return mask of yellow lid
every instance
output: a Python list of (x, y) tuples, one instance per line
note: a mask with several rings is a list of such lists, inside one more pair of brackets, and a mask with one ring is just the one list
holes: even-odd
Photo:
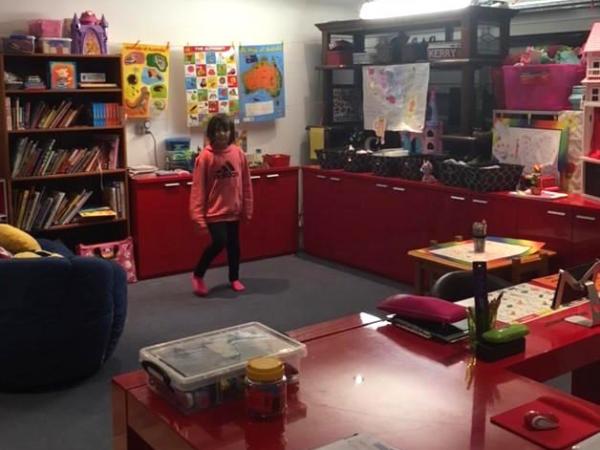
[(264, 357), (262, 358), (256, 358), (248, 361), (246, 369), (246, 374), (249, 379), (253, 381), (266, 382), (276, 381), (282, 378), (284, 374), (284, 365), (278, 358)]

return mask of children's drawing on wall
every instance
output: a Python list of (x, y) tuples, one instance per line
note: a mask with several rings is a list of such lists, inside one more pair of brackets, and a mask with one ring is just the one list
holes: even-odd
[(236, 61), (235, 50), (233, 46), (185, 46), (184, 51), (184, 59), (187, 127), (202, 127), (210, 116), (220, 113), (224, 113), (233, 116), (239, 115), (240, 103), (238, 72)]
[(363, 111), (364, 125), (365, 129), (371, 129), (374, 119), (380, 116), (385, 116), (387, 124), (387, 130), (394, 131), (403, 131), (422, 132), (425, 124), (427, 105), (427, 98), (430, 68), (428, 62), (419, 64), (411, 64), (384, 66), (369, 66), (363, 68)]
[(167, 109), (168, 97), (169, 46), (146, 45), (139, 44), (124, 44), (121, 55), (122, 63), (124, 98), (124, 110), (127, 118), (148, 118), (152, 112), (159, 113)]
[(246, 122), (269, 121), (285, 116), (284, 62), (283, 49), (283, 44), (248, 46), (239, 46), (242, 87), (240, 98), (242, 121)]

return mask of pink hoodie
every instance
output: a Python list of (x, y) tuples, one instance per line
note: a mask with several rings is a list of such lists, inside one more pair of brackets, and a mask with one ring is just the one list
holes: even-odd
[(239, 220), (243, 218), (250, 220), (253, 212), (253, 197), (248, 166), (244, 153), (240, 148), (234, 145), (230, 145), (222, 151), (213, 150), (208, 144), (196, 159), (190, 198), (190, 216), (193, 221), (204, 227), (209, 223)]

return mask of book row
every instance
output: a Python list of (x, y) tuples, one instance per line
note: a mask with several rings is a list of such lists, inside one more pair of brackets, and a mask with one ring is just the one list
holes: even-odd
[(7, 130), (42, 129), (67, 128), (76, 124), (98, 127), (113, 126), (120, 126), (122, 122), (121, 104), (116, 103), (106, 103), (74, 104), (72, 100), (65, 99), (56, 104), (51, 104), (43, 100), (35, 103), (24, 101), (18, 97), (6, 97), (6, 120)]
[[(28, 189), (19, 189), (14, 191), (14, 201), (16, 221), (15, 225), (25, 231), (49, 229), (55, 227), (81, 221), (80, 213), (94, 193), (91, 189), (83, 189), (78, 192), (69, 192), (58, 190), (47, 191), (45, 186), (38, 190), (34, 187)], [(125, 189), (124, 182), (113, 182), (105, 187), (102, 193), (102, 200), (111, 210), (115, 211), (117, 218), (125, 218)]]
[(118, 162), (119, 135), (107, 135), (105, 136), (95, 136), (91, 138), (92, 144), (88, 147), (64, 148), (56, 149), (56, 139), (50, 139), (39, 141), (26, 136), (17, 141), (11, 164), (13, 178), (35, 176), (40, 176), (86, 172), (99, 172), (103, 170), (114, 170), (118, 168)]

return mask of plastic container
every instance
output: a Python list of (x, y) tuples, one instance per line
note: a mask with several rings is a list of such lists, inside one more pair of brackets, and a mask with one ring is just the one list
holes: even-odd
[(265, 154), (263, 157), (263, 161), (270, 167), (272, 168), (285, 167), (289, 167), (290, 163), (290, 155), (284, 154)]
[(332, 170), (343, 169), (346, 163), (347, 154), (348, 150), (347, 147), (341, 147), (337, 148), (330, 148), (320, 149), (315, 151), (319, 164), (322, 169), (328, 170)]
[(184, 413), (191, 413), (217, 405), (230, 398), (242, 398), (245, 388), (244, 382), (246, 365), (250, 359), (262, 357), (275, 357), (284, 362), (286, 375), (293, 375), (291, 382), (297, 383), (300, 372), (300, 361), (307, 353), (305, 345), (258, 322), (252, 322), (205, 333), (140, 349), (140, 361), (148, 376), (149, 387), (163, 397)]
[(246, 410), (249, 417), (255, 419), (268, 419), (281, 416), (285, 410), (287, 405), (287, 395), (285, 370), (285, 366), (283, 362), (277, 358), (266, 357), (268, 358), (258, 358), (248, 361), (245, 380), (246, 386), (245, 390)]
[(30, 34), (39, 38), (58, 38), (62, 37), (62, 29), (63, 21), (61, 20), (37, 19), (39, 20), (33, 20), (28, 22), (29, 31), (29, 35)]
[(190, 171), (193, 170), (194, 165), (195, 155), (191, 148), (191, 139), (188, 137), (177, 137), (175, 138), (169, 138), (165, 139), (165, 144), (166, 152), (165, 156), (166, 160), (166, 168), (169, 170), (181, 169)]
[(71, 38), (57, 38), (43, 37), (38, 39), (37, 46), (38, 44), (38, 51), (45, 54), (52, 54), (63, 55), (71, 53)]
[(550, 111), (567, 110), (571, 108), (569, 100), (573, 86), (580, 84), (585, 75), (585, 66), (576, 64), (541, 64), (543, 65), (503, 66), (505, 108), (511, 110), (529, 110)]
[(35, 52), (35, 37), (28, 35), (12, 35), (11, 37), (2, 37), (3, 47), (3, 52), (9, 54), (31, 54)]

